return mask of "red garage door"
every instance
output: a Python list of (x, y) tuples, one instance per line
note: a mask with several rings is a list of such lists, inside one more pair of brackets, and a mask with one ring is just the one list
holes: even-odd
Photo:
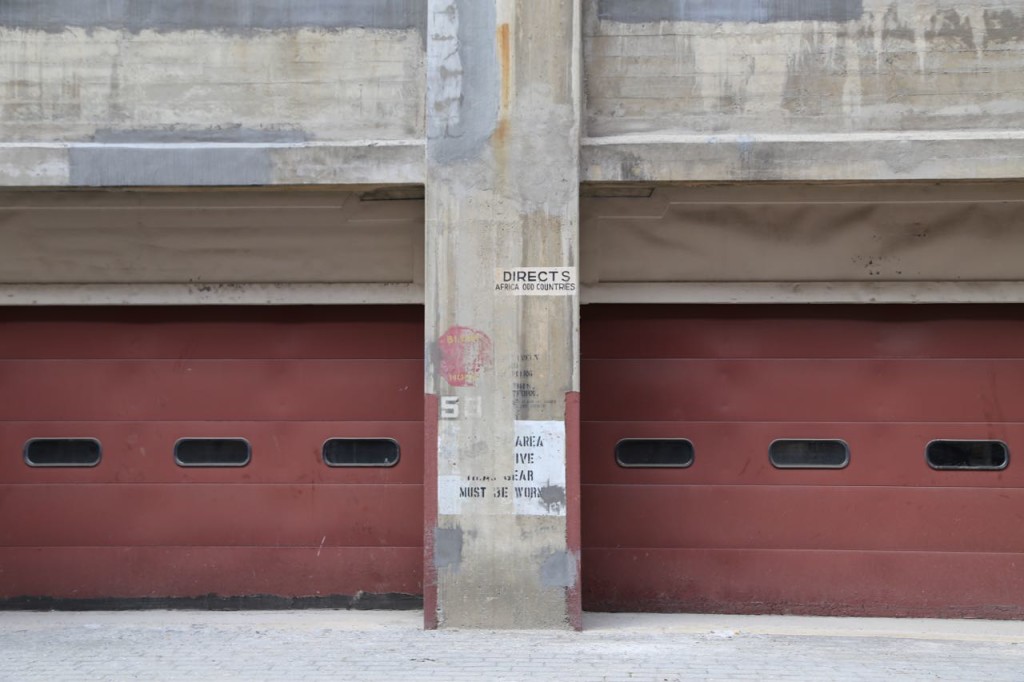
[(1024, 618), (1024, 465), (1024, 311), (1019, 307), (956, 306), (766, 307), (603, 306), (586, 308), (583, 322), (582, 433), (584, 605), (591, 610), (621, 610), (943, 616)]
[(11, 604), (27, 598), (78, 599), (198, 597), (203, 595), (343, 598), (364, 593), (386, 600), (421, 594), (422, 521), (422, 310), (417, 307), (317, 308), (7, 309), (0, 323), (0, 575), (0, 597)]

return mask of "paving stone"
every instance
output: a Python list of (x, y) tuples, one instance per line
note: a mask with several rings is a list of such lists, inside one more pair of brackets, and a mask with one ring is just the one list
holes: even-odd
[(421, 630), (421, 613), (322, 611), (226, 612), (141, 612), (44, 613), (0, 612), (0, 680), (36, 681), (69, 680), (343, 680), (360, 682), (436, 679), (515, 681), (545, 679), (573, 681), (780, 680), (981, 680), (988, 682), (1024, 680), (1024, 624), (1015, 622), (710, 616), (679, 616), (590, 614), (585, 632), (451, 630), (434, 632)]

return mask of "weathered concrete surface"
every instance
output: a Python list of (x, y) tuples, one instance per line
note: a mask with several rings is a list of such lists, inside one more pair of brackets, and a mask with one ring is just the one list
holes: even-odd
[(903, 179), (1016, 177), (1022, 173), (1020, 139), (1002, 140), (999, 133), (1024, 128), (1024, 11), (1018, 4), (997, 0), (877, 0), (821, 2), (746, 0), (734, 3), (590, 0), (585, 4), (586, 140), (584, 179), (593, 180)]
[[(565, 431), (566, 393), (578, 389), (577, 292), (548, 296), (523, 296), (495, 292), (496, 269), (526, 266), (576, 268), (578, 231), (579, 49), (580, 9), (577, 0), (430, 0), (428, 39), (427, 242), (427, 346), (426, 391), (440, 397), (442, 417), (438, 426), (438, 481), (427, 481), (426, 494), (438, 497), (437, 527), (428, 529), (428, 543), (434, 541), (425, 587), (428, 605), (436, 589), (437, 609), (425, 615), (429, 626), (502, 628), (565, 628), (571, 625), (578, 561), (568, 540), (565, 442), (558, 443), (557, 430)], [(542, 480), (516, 481), (516, 436), (533, 427), (547, 429), (542, 450), (555, 458)], [(513, 483), (537, 492), (537, 511), (523, 509)]]
[(332, 283), (322, 284), (288, 283), (259, 284), (245, 283), (144, 284), (132, 283), (96, 284), (0, 284), (0, 306), (85, 306), (252, 305), (256, 306), (281, 305), (423, 305), (423, 288), (421, 283)]
[(218, 133), (223, 141), (252, 142), (253, 137), (320, 140), (324, 141), (422, 139), (423, 97), (423, 47), (418, 31), (355, 29), (340, 30), (304, 29), (265, 31), (248, 35), (199, 30), (164, 33), (70, 27), (60, 32), (0, 28), (0, 136), (6, 141), (104, 141), (117, 134), (120, 142), (149, 141), (158, 134), (163, 142), (190, 142)]
[[(14, 1), (0, 5), (0, 184), (31, 186), (62, 185), (183, 185), (392, 182), (422, 182), (425, 5), (413, 0), (340, 0), (336, 2), (243, 0), (168, 3), (155, 0)], [(173, 145), (147, 151), (146, 145)], [(335, 145), (324, 154), (321, 145)], [(345, 168), (355, 160), (357, 171)]]
[(627, 23), (638, 23), (668, 21), (689, 21), (707, 23), (730, 22), (751, 22), (762, 23), (792, 21), (849, 21), (859, 19), (863, 11), (863, 0), (732, 0), (726, 3), (719, 0), (620, 0), (598, 0), (598, 18)]
[(238, 612), (0, 613), (0, 677), (21, 682), (60, 682), (86, 679), (207, 680), (337, 680), (341, 671), (345, 679), (361, 682), (420, 681), (426, 679), (515, 682), (540, 678), (565, 682), (675, 682), (699, 680), (805, 680), (847, 682), (853, 680), (975, 680), (1019, 682), (1024, 661), (1024, 635), (1017, 622), (618, 614), (586, 614), (584, 632), (422, 631), (416, 612), (331, 611)]
[(424, 142), (417, 140), (355, 141), (351, 143), (224, 143), (218, 142), (182, 143), (0, 143), (0, 186), (27, 187), (105, 187), (291, 185), (313, 184), (338, 185), (422, 184), (424, 180)]
[(581, 176), (584, 181), (752, 181), (775, 180), (815, 181), (859, 180), (951, 180), (1010, 179), (1024, 176), (1024, 134), (1017, 131), (923, 131), (816, 134), (636, 134), (584, 139), (581, 154)]
[(123, 29), (134, 32), (153, 31), (212, 30), (242, 32), (265, 29), (361, 27), (383, 29), (414, 29), (425, 31), (425, 4), (416, 0), (286, 0), (179, 0), (170, 3), (163, 0), (6, 0), (0, 7), (0, 26), (60, 32), (69, 27)]
[(145, 186), (188, 185), (263, 185), (272, 183), (274, 172), (269, 150), (261, 146), (212, 146), (206, 145), (164, 146), (153, 148), (114, 145), (78, 146), (69, 149), (69, 184), (76, 186), (122, 186), (141, 185)]
[[(817, 12), (834, 15), (834, 20), (798, 20), (800, 11), (785, 12), (790, 21), (760, 24), (754, 15), (773, 4), (751, 0), (729, 4), (737, 16), (732, 21), (700, 3), (641, 3), (631, 10), (618, 0), (590, 0), (584, 41), (587, 76), (587, 135), (604, 136), (636, 132), (783, 133), (1021, 128), (1024, 123), (1024, 82), (1019, 78), (1024, 62), (1024, 8), (1004, 0), (903, 0), (871, 0), (830, 3), (794, 3), (805, 8), (820, 8), (807, 14), (807, 19), (825, 19)], [(602, 14), (633, 19), (629, 23), (599, 18)]]

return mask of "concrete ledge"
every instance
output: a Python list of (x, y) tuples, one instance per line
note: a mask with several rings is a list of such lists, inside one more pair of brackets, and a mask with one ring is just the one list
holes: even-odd
[(855, 304), (878, 303), (884, 304), (1015, 303), (1024, 301), (1024, 282), (948, 281), (944, 282), (904, 281), (881, 281), (877, 282), (703, 282), (613, 283), (582, 285), (581, 304), (629, 303), (695, 304), (700, 303), (725, 304), (757, 304), (788, 303), (813, 304)]
[(257, 186), (307, 184), (422, 184), (424, 180), (424, 142), (420, 140), (364, 140), (347, 142), (249, 143), (0, 143), (0, 186), (17, 187), (132, 187), (185, 186)]
[[(585, 182), (846, 181), (1006, 179), (1024, 177), (1024, 131), (914, 131), (908, 132), (805, 135), (734, 135), (640, 134), (584, 139), (581, 151), (581, 180)], [(423, 139), (335, 142), (257, 143), (0, 143), (0, 187), (244, 186), (302, 184), (424, 184), (425, 180)]]
[(363, 304), (422, 304), (424, 300), (423, 286), (419, 284), (398, 283), (392, 284), (209, 284), (0, 284), (0, 305), (15, 306), (44, 305), (128, 305), (340, 305)]
[(903, 132), (849, 133), (811, 135), (755, 135), (637, 134), (583, 139), (581, 154), (581, 181), (591, 182), (782, 181), (858, 181), (968, 179), (1003, 179), (1024, 177), (1024, 131), (909, 131)]

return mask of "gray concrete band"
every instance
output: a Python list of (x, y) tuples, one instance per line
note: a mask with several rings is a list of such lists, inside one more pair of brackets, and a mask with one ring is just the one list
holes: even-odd
[(426, 31), (426, 0), (218, 0), (214, 2), (206, 0), (76, 0), (4, 0), (0, 5), (0, 27), (58, 31), (71, 27), (125, 30), (136, 33), (141, 31), (214, 30), (240, 32), (255, 29), (274, 30), (304, 28), (331, 29), (357, 27), (376, 29), (417, 29)]
[(599, 0), (599, 18), (624, 23), (639, 23), (665, 21), (685, 21), (705, 23), (733, 22), (766, 23), (789, 21), (811, 21), (842, 22), (860, 19), (863, 13), (863, 0), (732, 0), (728, 2), (721, 0)]
[(270, 149), (263, 147), (248, 147), (223, 149), (198, 147), (180, 149), (113, 147), (96, 146), (92, 147), (74, 147), (69, 150), (70, 184), (74, 186), (171, 186), (176, 185), (215, 186), (245, 186), (270, 184), (274, 177), (274, 165)]

